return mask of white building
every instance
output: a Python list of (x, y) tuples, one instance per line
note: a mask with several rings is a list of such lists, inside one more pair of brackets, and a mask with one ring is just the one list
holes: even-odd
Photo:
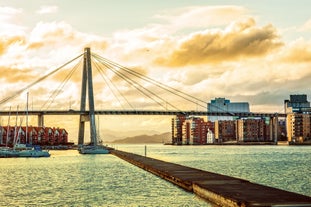
[(209, 129), (208, 128), (207, 137), (207, 144), (214, 143), (215, 141), (215, 137), (213, 132)]
[[(224, 98), (214, 98), (216, 99), (210, 101), (212, 102), (207, 104), (208, 112), (222, 112), (220, 113), (227, 112), (231, 113), (246, 112), (250, 112), (249, 105), (249, 103), (247, 102), (229, 102), (231, 101)], [(207, 117), (209, 121), (224, 120), (234, 120), (234, 117), (232, 116), (210, 116), (208, 117)]]

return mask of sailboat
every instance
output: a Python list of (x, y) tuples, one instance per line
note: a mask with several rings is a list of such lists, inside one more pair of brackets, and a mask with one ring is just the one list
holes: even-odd
[(1, 158), (18, 157), (19, 153), (19, 152), (9, 147), (8, 146), (9, 140), (10, 122), (11, 110), (11, 106), (10, 109), (8, 121), (8, 124), (6, 132), (6, 143), (5, 147), (1, 147), (0, 150), (0, 158)]
[[(21, 128), (22, 129), (20, 125), (18, 132), (17, 133), (17, 137), (16, 142), (13, 149), (17, 151), (18, 151), (18, 157), (50, 157), (50, 153), (48, 151), (44, 150), (42, 150), (40, 146), (32, 146), (32, 144), (28, 145), (26, 144), (21, 146), (22, 145), (17, 143), (20, 141)], [(25, 131), (26, 138), (26, 142), (27, 144), (28, 133), (28, 96), (29, 94), (27, 92), (27, 98), (26, 117), (26, 133)]]
[(50, 157), (50, 155), (48, 151), (44, 150), (42, 150), (40, 146), (34, 146), (30, 149), (27, 149), (19, 151), (18, 156), (19, 157)]
[[(97, 137), (94, 142), (89, 144), (90, 145), (84, 145), (80, 148), (79, 149), (79, 153), (82, 154), (108, 154), (110, 153), (108, 148), (104, 146), (103, 146), (101, 141), (99, 141), (99, 145), (97, 142), (97, 140), (100, 140), (100, 138), (101, 137)], [(99, 117), (98, 119), (98, 126), (97, 133), (95, 134), (99, 135)]]

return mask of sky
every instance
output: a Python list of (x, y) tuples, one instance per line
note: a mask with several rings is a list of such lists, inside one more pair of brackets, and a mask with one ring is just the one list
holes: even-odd
[[(264, 0), (260, 1), (192, 0), (172, 0), (168, 1), (134, 0), (129, 1), (113, 0), (92, 0), (88, 1), (58, 0), (29, 0), (25, 1), (15, 0), (6, 1), (0, 0), (0, 100), (26, 86), (49, 71), (53, 70), (82, 53), (84, 47), (90, 47), (93, 52), (119, 64), (140, 72), (149, 77), (208, 102), (216, 97), (223, 97), (235, 102), (249, 102), (251, 111), (256, 112), (275, 112), (282, 113), (284, 100), (289, 98), (289, 94), (307, 94), (310, 100), (311, 64), (311, 15), (310, 10), (311, 2), (307, 0)], [(139, 117), (101, 117), (101, 126), (107, 131), (142, 131), (163, 132), (170, 131), (170, 117)], [(80, 71), (69, 81), (67, 87), (60, 95), (63, 101), (59, 101), (58, 107), (63, 109), (73, 106), (79, 107)], [(60, 83), (65, 73), (60, 73), (44, 83), (35, 87), (29, 91), (32, 104), (37, 105), (43, 101), (43, 94)], [(105, 109), (114, 106), (115, 102), (106, 84), (95, 85), (97, 104), (95, 108)], [(146, 99), (139, 93), (117, 79), (115, 83), (121, 87), (122, 92), (131, 96), (135, 109), (147, 109)], [(25, 101), (25, 92), (14, 100), (1, 106), (2, 110), (8, 110), (8, 106), (15, 107)], [(165, 97), (182, 108), (186, 104)], [(189, 104), (187, 109), (198, 110), (198, 105)], [(72, 119), (60, 123), (72, 127)], [(103, 82), (98, 73), (94, 81)]]

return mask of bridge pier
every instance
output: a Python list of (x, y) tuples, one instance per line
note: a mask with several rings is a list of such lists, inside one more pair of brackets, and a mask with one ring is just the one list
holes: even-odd
[(44, 125), (44, 115), (43, 114), (39, 114), (38, 117), (38, 127), (43, 127)]
[[(91, 143), (96, 144), (97, 144), (97, 137), (96, 133), (95, 116), (94, 98), (93, 91), (92, 73), (91, 58), (91, 53), (90, 48), (85, 48), (84, 51), (84, 59), (82, 77), (81, 99), (80, 106), (80, 111), (81, 111), (79, 124), (78, 145), (80, 145), (84, 144), (84, 140), (85, 124), (86, 121), (90, 121), (90, 137)], [(86, 112), (86, 96), (88, 92), (88, 96), (89, 114), (87, 115), (82, 112)]]

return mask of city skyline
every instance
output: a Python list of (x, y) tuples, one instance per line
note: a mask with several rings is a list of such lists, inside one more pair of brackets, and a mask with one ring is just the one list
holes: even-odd
[[(152, 3), (136, 0), (130, 3), (121, 1), (41, 1), (35, 0), (24, 2), (14, 1), (0, 1), (0, 32), (2, 37), (0, 41), (0, 67), (2, 75), (1, 98), (30, 83), (36, 77), (58, 67), (82, 52), (84, 47), (91, 47), (93, 51), (125, 66), (136, 69), (157, 80), (184, 91), (190, 91), (192, 95), (208, 102), (216, 97), (223, 97), (235, 101), (250, 102), (250, 111), (283, 112), (283, 102), (291, 94), (306, 94), (310, 96), (309, 85), (311, 78), (310, 68), (311, 64), (311, 16), (308, 10), (309, 1), (262, 1), (258, 2), (232, 1), (157, 1)], [(124, 118), (119, 127), (127, 129), (144, 129), (149, 127), (153, 130), (168, 131), (170, 120), (164, 121), (162, 117), (145, 117), (136, 119)], [(120, 118), (111, 117), (112, 128), (117, 130), (116, 123), (120, 123)], [(74, 95), (74, 85), (67, 90)], [(74, 79), (73, 84), (81, 81)], [(51, 84), (58, 82), (55, 78)], [(45, 91), (41, 87), (39, 91)]]

